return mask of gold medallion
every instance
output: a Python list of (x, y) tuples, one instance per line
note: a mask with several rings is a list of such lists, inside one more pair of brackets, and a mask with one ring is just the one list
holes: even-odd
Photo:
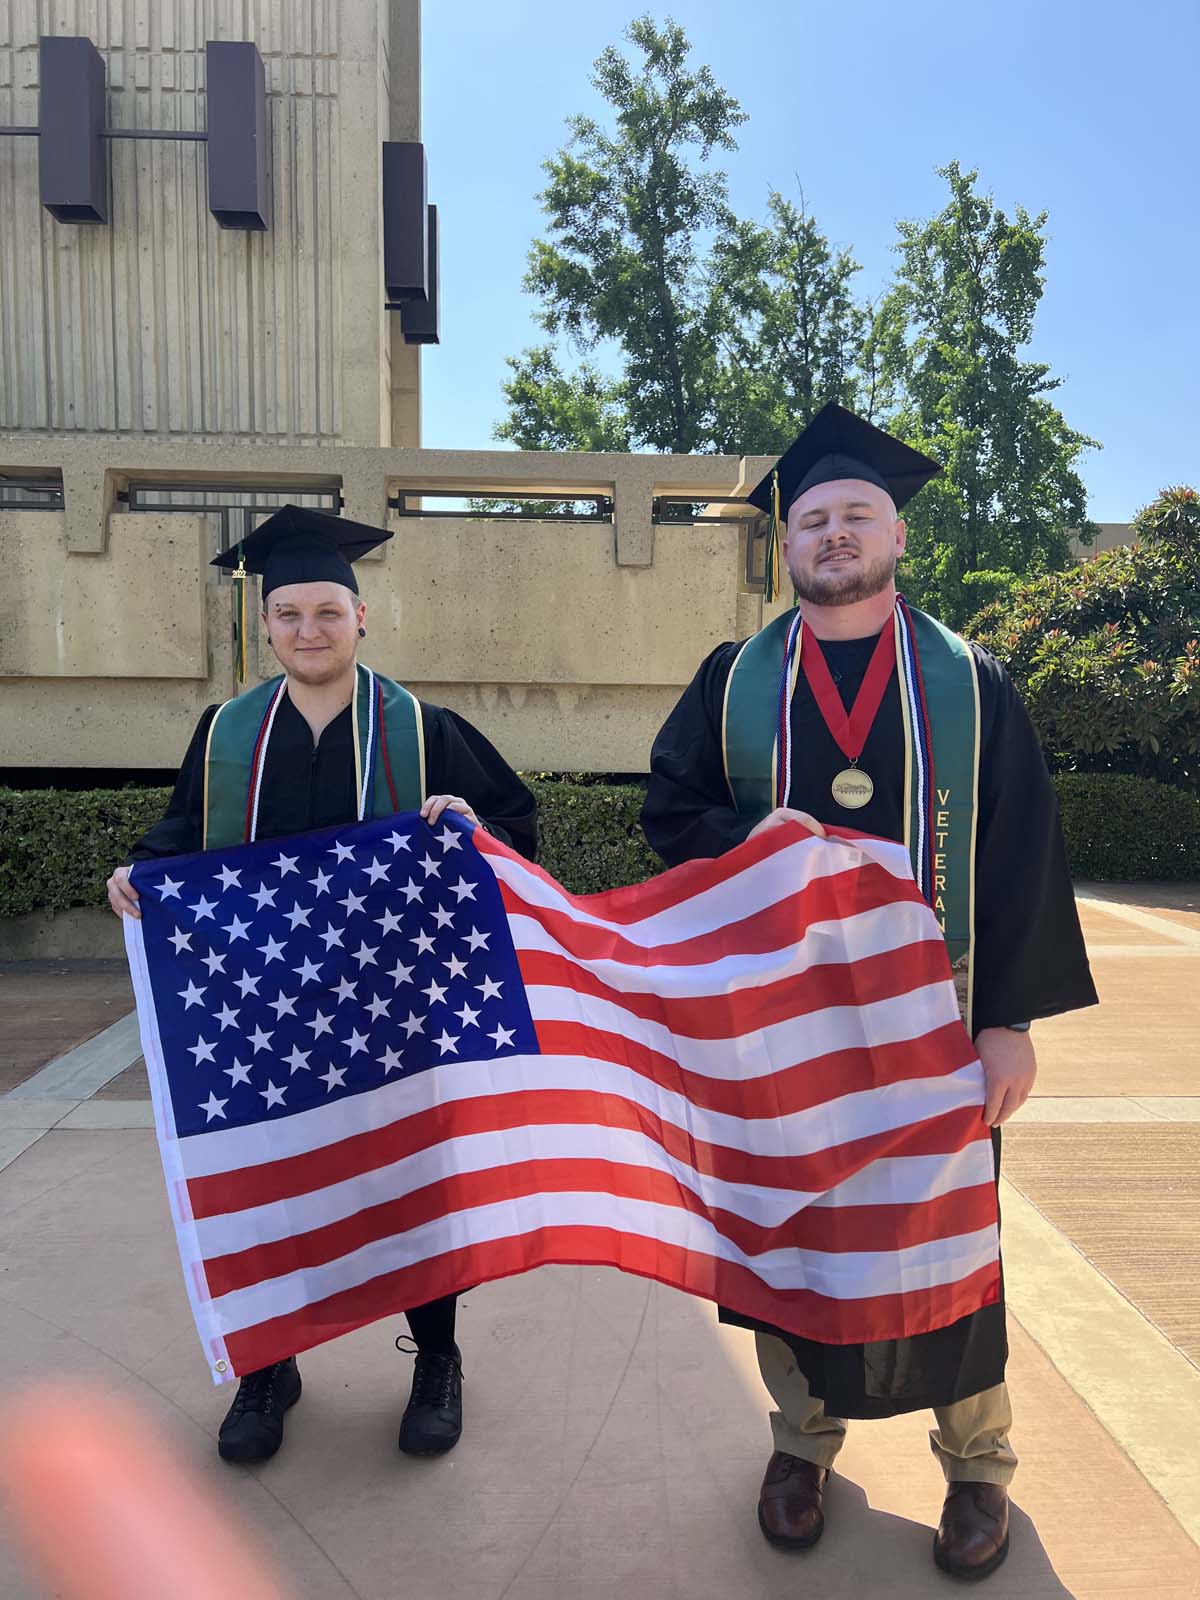
[(848, 809), (858, 809), (864, 806), (871, 800), (874, 790), (873, 781), (867, 773), (858, 767), (850, 767), (840, 772), (834, 777), (831, 787), (833, 799), (841, 806)]

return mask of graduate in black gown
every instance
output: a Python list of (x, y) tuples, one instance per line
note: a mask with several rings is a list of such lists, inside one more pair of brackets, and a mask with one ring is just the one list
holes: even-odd
[[(132, 849), (132, 863), (241, 842), (243, 824), (259, 840), (288, 836), (358, 819), (361, 814), (357, 780), (358, 708), (374, 700), (380, 710), (376, 767), (386, 778), (390, 809), (418, 809), (433, 824), (446, 808), (462, 813), (532, 860), (536, 855), (536, 804), (530, 792), (485, 737), (455, 712), (417, 700), (401, 687), (356, 663), (366, 617), (351, 562), (391, 535), (306, 508), (285, 507), (216, 564), (262, 575), (263, 621), (285, 676), (202, 713), (183, 761), (167, 812)], [(399, 1445), (408, 1454), (437, 1454), (453, 1447), (461, 1433), (461, 1356), (455, 1340), (455, 1295), (407, 1312), (416, 1355), (411, 1396), (401, 1423)], [(294, 1358), (245, 1377), (219, 1432), (218, 1449), (224, 1459), (241, 1462), (267, 1459), (283, 1440), (284, 1414), (302, 1389)], [(110, 904), (119, 915), (137, 915), (137, 896), (124, 866), (109, 881)], [(235, 821), (234, 835), (213, 833), (217, 816)], [(218, 760), (212, 726), (220, 714), (222, 759)], [(248, 808), (245, 799), (252, 780), (257, 782), (258, 807)]]
[[(738, 807), (732, 775), (730, 719), (746, 701), (726, 692), (747, 642), (722, 644), (708, 656), (655, 739), (642, 821), (648, 841), (668, 865), (721, 854), (788, 815), (812, 825), (839, 824), (895, 841), (905, 840), (906, 746), (911, 734), (902, 712), (903, 674), (892, 667), (876, 711), (849, 744), (852, 714), (878, 646), (887, 655), (896, 612), (895, 567), (905, 540), (898, 510), (939, 466), (836, 406), (826, 407), (750, 498), (764, 512), (777, 502), (787, 568), (797, 593), (804, 650), (790, 699), (791, 779), (787, 794), (773, 791), (774, 809)], [(1017, 1463), (1007, 1439), (1010, 1414), (1003, 1374), (1007, 1351), (1003, 1305), (998, 1303), (943, 1329), (895, 1342), (835, 1347), (758, 1327), (759, 1367), (780, 1408), (772, 1419), (776, 1447), (763, 1485), (759, 1522), (768, 1540), (797, 1550), (814, 1544), (823, 1529), (822, 1493), (848, 1417), (874, 1417), (933, 1406), (939, 1427), (930, 1437), (949, 1484), (934, 1553), (940, 1567), (959, 1576), (984, 1577), (1007, 1553), (1007, 1484)], [(999, 1125), (1024, 1103), (1036, 1069), (1028, 1025), (1036, 1019), (1096, 1003), (1069, 875), (1056, 798), (1032, 724), (1004, 668), (986, 652), (921, 619), (956, 647), (978, 686), (972, 1033), (985, 1070), (988, 1119), (999, 1163)], [(779, 727), (777, 674), (756, 680), (773, 699), (764, 727)], [(840, 705), (822, 696), (820, 662), (809, 672), (812, 648), (819, 650)], [(764, 780), (770, 773), (770, 731), (764, 745)]]

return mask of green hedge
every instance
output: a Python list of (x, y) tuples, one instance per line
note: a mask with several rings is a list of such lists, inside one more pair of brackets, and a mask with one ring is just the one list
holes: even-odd
[(1072, 870), (1077, 878), (1115, 881), (1152, 879), (1181, 880), (1200, 878), (1200, 795), (1144, 777), (1126, 774), (1067, 772), (1055, 776)]
[[(169, 790), (133, 789), (74, 792), (0, 790), (0, 915), (105, 904), (105, 883), (114, 865), (125, 858), (132, 843), (164, 812)], [(1056, 777), (1072, 868), (1077, 877), (1104, 880), (1200, 878), (1200, 797), (1133, 775), (1065, 773)], [(637, 826), (643, 790), (637, 785), (613, 785), (534, 778), (529, 780), (539, 802), (542, 861), (547, 870), (573, 891), (585, 893), (645, 879), (660, 868)]]

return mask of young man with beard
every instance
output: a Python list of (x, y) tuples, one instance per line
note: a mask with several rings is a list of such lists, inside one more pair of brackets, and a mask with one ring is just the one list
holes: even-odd
[[(291, 835), (397, 811), (417, 810), (432, 826), (447, 808), (460, 813), (533, 859), (537, 850), (535, 799), (484, 736), (454, 712), (418, 700), (398, 684), (357, 662), (358, 643), (366, 636), (366, 614), (351, 563), (392, 535), (312, 509), (286, 506), (213, 565), (262, 576), (263, 625), (284, 674), (204, 712), (191, 740), (166, 815), (136, 844), (133, 862)], [(461, 1433), (461, 1356), (455, 1340), (456, 1297), (449, 1296), (405, 1313), (417, 1349), (411, 1396), (400, 1426), (399, 1448), (409, 1454), (439, 1454), (455, 1446)], [(300, 1375), (295, 1357), (245, 1377), (219, 1431), (218, 1451), (225, 1460), (248, 1463), (272, 1457), (282, 1444), (285, 1412), (301, 1395)], [(119, 867), (108, 881), (109, 904), (118, 915), (139, 916), (128, 867)]]
[[(784, 553), (798, 606), (745, 642), (721, 645), (706, 659), (654, 742), (643, 824), (649, 842), (669, 865), (722, 853), (762, 830), (792, 819), (820, 834), (831, 823), (909, 844), (916, 879), (941, 921), (967, 1025), (985, 1071), (987, 1120), (999, 1161), (999, 1127), (1025, 1102), (1037, 1072), (1029, 1022), (1096, 1001), (1074, 903), (1054, 791), (1032, 726), (1007, 674), (993, 657), (903, 602), (896, 592), (896, 565), (906, 543), (899, 510), (941, 467), (838, 406), (823, 409), (749, 498), (760, 510), (786, 514)], [(779, 1408), (772, 1416), (775, 1448), (762, 1486), (758, 1521), (767, 1540), (790, 1549), (809, 1549), (823, 1533), (823, 1492), (848, 1420), (933, 1407), (937, 1425), (930, 1438), (949, 1485), (933, 1549), (938, 1566), (957, 1577), (981, 1578), (1001, 1564), (1008, 1550), (1008, 1484), (1016, 1467), (1004, 1373), (1007, 1350), (1003, 1304), (994, 1304), (939, 1330), (898, 1341), (836, 1347), (756, 1326), (760, 1371)]]

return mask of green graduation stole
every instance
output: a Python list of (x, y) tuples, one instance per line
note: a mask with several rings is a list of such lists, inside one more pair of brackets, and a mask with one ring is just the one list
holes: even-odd
[[(282, 674), (220, 705), (210, 725), (205, 755), (204, 782), (203, 849), (225, 848), (250, 841), (256, 836), (259, 796), (266, 753), (275, 716), (287, 685)], [(359, 818), (419, 809), (425, 797), (425, 761), (424, 734), (420, 704), (407, 689), (359, 664), (352, 714)]]
[[(945, 938), (965, 1021), (970, 1032), (973, 983), (975, 850), (977, 826), (979, 750), (979, 690), (974, 659), (965, 641), (933, 618), (899, 600), (893, 617), (905, 739), (904, 836), (917, 884), (937, 916)], [(799, 671), (802, 622), (793, 608), (746, 641), (738, 653), (727, 679), (722, 718), (722, 744), (727, 784), (738, 813), (759, 818), (786, 802), (791, 770), (790, 705)]]

